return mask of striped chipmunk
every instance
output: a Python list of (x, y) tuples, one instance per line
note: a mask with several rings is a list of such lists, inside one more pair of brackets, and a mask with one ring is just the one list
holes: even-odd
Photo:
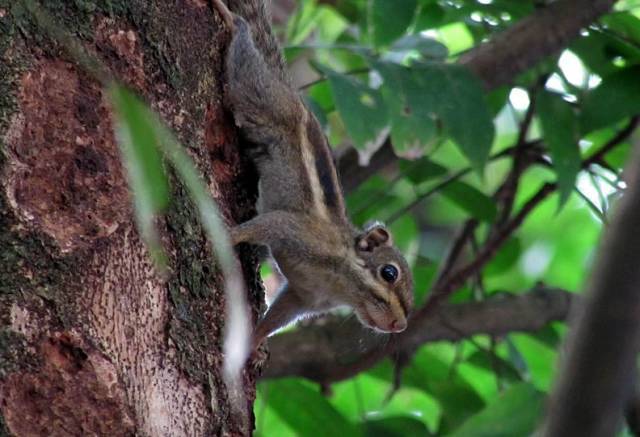
[(379, 332), (396, 333), (404, 330), (413, 304), (413, 287), (410, 269), (404, 257), (394, 245), (390, 232), (381, 224), (377, 223), (360, 230), (351, 223), (346, 214), (345, 203), (330, 148), (318, 122), (290, 81), (279, 45), (271, 29), (269, 14), (264, 0), (229, 0), (229, 8), (220, 0), (210, 0), (232, 35), (226, 54), (224, 105), (233, 115), (242, 138), (242, 143), (257, 168), (259, 175), (258, 216), (229, 230), (234, 245), (243, 242), (268, 247), (286, 281), (256, 328), (253, 343), (259, 345), (268, 335), (303, 316), (322, 313), (340, 306), (351, 306), (362, 324)]

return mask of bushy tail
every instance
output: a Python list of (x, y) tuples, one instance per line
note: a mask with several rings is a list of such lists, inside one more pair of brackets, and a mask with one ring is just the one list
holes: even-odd
[(270, 0), (227, 0), (227, 5), (232, 12), (244, 18), (250, 27), (253, 39), (257, 49), (262, 53), (265, 61), (273, 73), (277, 75), (284, 83), (289, 83), (286, 65), (281, 50), (279, 43), (272, 30), (271, 25)]

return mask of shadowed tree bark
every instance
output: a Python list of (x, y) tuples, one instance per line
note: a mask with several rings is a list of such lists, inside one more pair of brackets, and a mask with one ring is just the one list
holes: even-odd
[[(582, 303), (572, 315), (574, 322), (567, 343), (567, 353), (561, 369), (559, 378), (551, 398), (545, 429), (541, 435), (550, 437), (573, 435), (587, 435), (596, 437), (616, 435), (621, 425), (624, 411), (637, 408), (637, 360), (640, 349), (640, 292), (640, 272), (637, 267), (637, 261), (640, 255), (640, 238), (634, 230), (640, 221), (640, 148), (635, 140), (633, 157), (625, 169), (625, 178), (629, 187), (620, 201), (606, 234)], [(638, 426), (633, 417), (628, 417), (630, 427)]]
[[(258, 362), (250, 362), (244, 375), (244, 403), (239, 405), (226, 389), (222, 377), (221, 333), (224, 326), (224, 297), (221, 278), (194, 209), (181, 186), (174, 181), (171, 209), (157, 222), (171, 261), (168, 278), (158, 277), (136, 230), (128, 189), (113, 132), (110, 106), (100, 85), (74, 63), (60, 43), (50, 39), (21, 2), (0, 0), (0, 416), (0, 434), (27, 435), (246, 435), (253, 426), (252, 408)], [(196, 163), (228, 221), (244, 221), (254, 213), (255, 176), (246, 169), (235, 147), (234, 129), (221, 108), (221, 55), (228, 37), (205, 1), (183, 0), (172, 2), (42, 2), (55, 21), (109, 68), (111, 74), (143, 96), (179, 136)], [(249, 287), (249, 300), (255, 311), (262, 298), (251, 253), (242, 254)]]

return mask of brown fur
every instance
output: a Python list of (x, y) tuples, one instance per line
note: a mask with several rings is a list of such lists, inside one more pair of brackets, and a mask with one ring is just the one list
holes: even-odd
[[(232, 112), (260, 174), (260, 193), (259, 216), (230, 230), (234, 244), (245, 242), (268, 246), (287, 282), (256, 329), (256, 342), (303, 315), (324, 312), (339, 306), (351, 306), (363, 324), (383, 332), (398, 332), (406, 327), (408, 314), (413, 304), (411, 272), (403, 256), (393, 245), (390, 233), (382, 225), (375, 225), (362, 231), (355, 228), (347, 218), (341, 189), (330, 149), (317, 121), (288, 80), (280, 49), (271, 31), (265, 4), (259, 0), (231, 0), (229, 8), (238, 15), (232, 14), (220, 0), (212, 0), (214, 6), (230, 28), (232, 36), (227, 55), (225, 104)], [(390, 284), (380, 276), (380, 268), (392, 264), (399, 272), (399, 278)]]

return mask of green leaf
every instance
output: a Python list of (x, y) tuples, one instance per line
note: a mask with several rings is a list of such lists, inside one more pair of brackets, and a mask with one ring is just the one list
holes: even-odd
[(414, 68), (416, 77), (419, 82), (421, 91), (420, 96), (434, 102), (436, 114), (442, 119), (445, 129), (476, 170), (481, 170), (487, 161), (493, 141), (494, 127), (491, 113), (485, 100), (480, 83), (474, 75), (464, 68), (456, 65), (435, 65), (421, 64)]
[(441, 426), (441, 431), (452, 429), (470, 416), (481, 410), (484, 406), (484, 402), (470, 384), (456, 372), (451, 370), (450, 365), (437, 355), (426, 348), (423, 348), (415, 355), (411, 363), (403, 372), (403, 383), (408, 384), (421, 389), (435, 398), (442, 407), (443, 414)]
[(420, 34), (411, 34), (403, 37), (394, 42), (389, 51), (401, 52), (415, 50), (425, 59), (439, 60), (443, 60), (447, 57), (448, 53), (447, 47), (438, 41)]
[(517, 369), (507, 360), (495, 354), (491, 356), (485, 351), (479, 350), (468, 357), (465, 361), (475, 366), (496, 374), (498, 376), (503, 380), (514, 382), (521, 382), (522, 378)]
[(425, 301), (427, 293), (431, 288), (437, 273), (437, 265), (434, 263), (432, 264), (416, 266), (412, 269), (414, 284), (414, 290), (415, 306), (418, 307)]
[(410, 180), (413, 184), (417, 184), (445, 175), (447, 172), (447, 168), (439, 164), (426, 157), (421, 158), (421, 159), (414, 161), (401, 160), (399, 164), (402, 174)]
[(618, 35), (626, 38), (633, 42), (637, 43), (640, 42), (640, 19), (630, 12), (613, 12), (602, 17), (602, 23), (607, 26), (607, 28), (614, 31)]
[(553, 164), (557, 177), (559, 191), (560, 205), (562, 207), (573, 191), (581, 160), (578, 145), (577, 122), (571, 106), (559, 96), (542, 90), (537, 99), (538, 115), (541, 123), (545, 141), (549, 147)]
[(446, 12), (444, 8), (436, 2), (431, 2), (420, 7), (416, 19), (415, 30), (419, 31), (427, 29), (432, 29), (441, 26), (446, 16)]
[(323, 435), (341, 435), (356, 436), (360, 435), (358, 428), (342, 416), (319, 391), (304, 381), (292, 378), (285, 378), (263, 385), (262, 396), (270, 407), (277, 413), (279, 417), (300, 435), (317, 435), (320, 429)]
[(612, 74), (603, 78), (602, 82), (585, 97), (580, 122), (581, 133), (586, 133), (606, 126), (627, 117), (640, 114), (640, 106), (640, 65), (635, 65)]
[(419, 233), (418, 227), (415, 219), (412, 215), (406, 214), (391, 224), (390, 229), (393, 236), (394, 243), (401, 251), (406, 253), (413, 245), (415, 243)]
[(516, 264), (520, 257), (522, 249), (520, 241), (518, 238), (510, 238), (498, 251), (492, 260), (487, 265), (483, 272), (487, 275), (497, 275), (507, 271)]
[(369, 419), (363, 423), (363, 435), (369, 437), (409, 437), (413, 436), (420, 437), (427, 437), (431, 434), (423, 422), (414, 418), (408, 417), (390, 417), (382, 419)]
[(381, 91), (388, 108), (388, 114), (391, 121), (391, 134), (392, 144), (397, 155), (411, 157), (420, 156), (429, 152), (430, 146), (434, 145), (437, 132), (435, 120), (434, 108), (429, 106), (429, 101), (420, 100), (421, 92), (418, 82), (414, 80), (412, 71), (397, 64), (377, 62), (374, 66), (383, 78), (384, 82)]
[(308, 0), (304, 0), (298, 3), (300, 3), (294, 14), (287, 22), (287, 40), (289, 44), (298, 44), (304, 41), (309, 35), (318, 25), (318, 20), (322, 11), (315, 2)]
[(464, 182), (458, 181), (453, 181), (442, 189), (441, 193), (460, 207), (476, 218), (480, 220), (489, 222), (493, 221), (497, 213), (495, 202), (489, 197), (474, 187)]
[(417, 64), (409, 68), (387, 62), (372, 62), (373, 66), (381, 75), (384, 81), (382, 92), (389, 108), (392, 125), (392, 139), (395, 148), (403, 153), (408, 153), (416, 150), (416, 145), (429, 146), (436, 131), (436, 120), (441, 120), (445, 130), (477, 170), (481, 170), (487, 161), (493, 140), (494, 130), (492, 116), (486, 103), (479, 83), (475, 77), (464, 68), (454, 65)]
[(345, 125), (347, 132), (354, 142), (355, 147), (360, 150), (369, 150), (371, 145), (375, 145), (381, 141), (381, 135), (387, 126), (387, 112), (379, 91), (371, 88), (352, 77), (337, 73), (327, 68), (319, 67), (327, 76), (337, 108)]
[(374, 45), (380, 47), (390, 43), (402, 35), (413, 20), (417, 4), (417, 0), (369, 0), (370, 16), (370, 30), (372, 34)]
[(483, 410), (469, 419), (449, 436), (454, 437), (519, 437), (532, 435), (543, 411), (544, 395), (529, 384), (521, 383), (511, 387), (493, 401)]
[(116, 136), (122, 154), (130, 185), (133, 192), (137, 222), (142, 236), (146, 243), (153, 259), (159, 267), (163, 267), (165, 262), (160, 241), (155, 230), (153, 222), (155, 216), (167, 206), (169, 197), (167, 180), (165, 176), (161, 156), (157, 148), (158, 138), (155, 131), (155, 123), (145, 104), (122, 87), (112, 86), (108, 90), (115, 112), (115, 124)]

